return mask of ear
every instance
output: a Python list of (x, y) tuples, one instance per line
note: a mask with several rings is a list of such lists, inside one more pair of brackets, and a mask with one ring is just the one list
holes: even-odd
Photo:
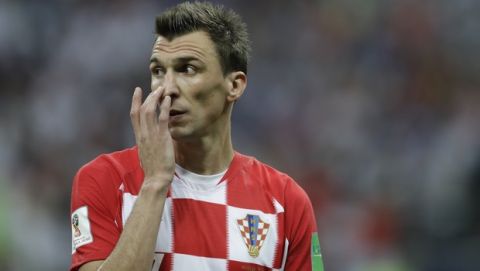
[(227, 99), (229, 102), (233, 102), (240, 98), (244, 91), (246, 87), (247, 83), (247, 77), (245, 73), (241, 71), (234, 71), (236, 72), (232, 72), (227, 76), (228, 84), (228, 88)]

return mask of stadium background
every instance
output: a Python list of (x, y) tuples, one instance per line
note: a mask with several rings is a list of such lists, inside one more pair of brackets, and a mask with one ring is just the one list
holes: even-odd
[[(270, 163), (295, 177), (310, 195), (315, 208), (326, 271), (480, 271), (480, 52), (480, 3), (474, 0), (440, 1), (387, 0), (245, 1), (223, 1), (242, 15), (249, 26), (253, 48), (247, 92), (234, 109), (233, 136), (236, 149)], [(149, 87), (148, 60), (153, 40), (153, 17), (174, 1), (112, 1), (74, 0), (52, 1), (2, 0), (0, 4), (0, 270), (67, 270), (70, 256), (70, 230), (69, 207), (71, 180), (77, 169), (100, 153), (121, 149), (134, 143), (128, 115), (130, 98), (134, 86)]]

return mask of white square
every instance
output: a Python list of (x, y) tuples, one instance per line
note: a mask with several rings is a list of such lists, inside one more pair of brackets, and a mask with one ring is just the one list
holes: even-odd
[(193, 190), (190, 188), (175, 176), (171, 184), (172, 198), (179, 198), (192, 199), (207, 202), (219, 204), (226, 205), (226, 181), (221, 184), (217, 185), (214, 189), (205, 191), (197, 190)]
[[(172, 200), (169, 196), (165, 201), (164, 208), (159, 229), (156, 243), (155, 252), (168, 253), (172, 253), (172, 246), (173, 239), (172, 222), (173, 218), (172, 215), (173, 211)], [(129, 216), (138, 197), (129, 193), (123, 193), (122, 219), (122, 222), (124, 226)]]
[(169, 253), (173, 252), (172, 250), (173, 236), (172, 224), (173, 218), (173, 207), (172, 200), (169, 196), (165, 202), (164, 208), (163, 212), (156, 244), (155, 252)]
[(226, 259), (211, 258), (195, 256), (183, 254), (174, 254), (173, 259), (173, 267), (172, 271), (192, 271), (190, 270), (200, 271), (223, 270), (227, 270), (228, 265)]
[(76, 253), (76, 249), (82, 246), (93, 242), (93, 236), (91, 232), (90, 224), (88, 216), (88, 210), (87, 206), (83, 206), (74, 211), (71, 216), (72, 238), (72, 254)]
[[(258, 210), (245, 209), (229, 206), (227, 206), (227, 215), (228, 247), (228, 259), (243, 262), (261, 265), (272, 268), (274, 261), (276, 248), (278, 244), (278, 225), (277, 216), (274, 214), (266, 214)], [(244, 238), (242, 236), (240, 228), (237, 220), (243, 219), (248, 215), (258, 215), (261, 221), (270, 225), (265, 239), (257, 257), (254, 257), (249, 254), (247, 245)], [(244, 227), (249, 225), (247, 225), (243, 222)]]
[(125, 225), (127, 220), (132, 210), (136, 200), (138, 196), (130, 194), (131, 193), (123, 193), (122, 198), (123, 198), (122, 209), (122, 223), (124, 227)]

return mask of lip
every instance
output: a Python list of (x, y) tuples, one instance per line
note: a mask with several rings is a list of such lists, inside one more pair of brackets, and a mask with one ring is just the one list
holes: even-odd
[(174, 109), (170, 109), (169, 114), (170, 112), (170, 116), (174, 116), (179, 115), (186, 113), (186, 111), (184, 110)]
[(172, 109), (174, 110), (170, 110), (169, 120), (172, 121), (176, 121), (183, 117), (186, 113), (186, 111), (178, 110)]

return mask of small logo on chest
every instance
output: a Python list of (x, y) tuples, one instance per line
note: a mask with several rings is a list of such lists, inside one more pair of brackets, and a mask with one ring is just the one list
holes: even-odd
[(259, 252), (266, 238), (270, 225), (261, 220), (258, 215), (253, 215), (247, 214), (245, 218), (236, 220), (238, 225), (243, 239), (247, 247), (249, 255), (255, 258), (259, 256)]

